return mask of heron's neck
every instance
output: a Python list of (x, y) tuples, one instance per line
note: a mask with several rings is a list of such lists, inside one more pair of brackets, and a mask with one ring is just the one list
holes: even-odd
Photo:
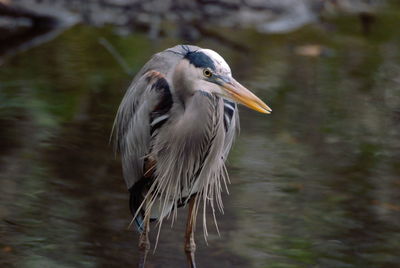
[(180, 101), (185, 106), (189, 98), (192, 97), (195, 92), (195, 87), (194, 89), (192, 79), (190, 75), (190, 68), (192, 68), (188, 62), (184, 60), (182, 60), (177, 64), (173, 73), (172, 79), (173, 89), (174, 87), (175, 96), (179, 102)]

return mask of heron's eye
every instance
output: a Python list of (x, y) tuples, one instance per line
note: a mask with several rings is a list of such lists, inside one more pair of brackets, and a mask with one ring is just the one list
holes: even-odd
[(212, 75), (211, 71), (207, 69), (204, 69), (203, 72), (204, 76), (207, 77), (211, 77)]

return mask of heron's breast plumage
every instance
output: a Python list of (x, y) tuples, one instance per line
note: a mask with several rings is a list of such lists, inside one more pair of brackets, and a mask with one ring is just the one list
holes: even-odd
[[(185, 198), (197, 192), (200, 184), (199, 180), (207, 180), (206, 176), (218, 177), (223, 168), (223, 154), (225, 134), (224, 125), (224, 109), (222, 99), (203, 92), (199, 91), (187, 102), (184, 111), (178, 116), (171, 116), (168, 122), (158, 134), (154, 141), (151, 154), (156, 162), (156, 177), (171, 178), (172, 182), (174, 177), (175, 189), (179, 192), (174, 192), (175, 196), (172, 198)], [(171, 115), (180, 108), (177, 107), (171, 110)]]
[(215, 201), (220, 209), (222, 209), (221, 191), (228, 179), (224, 163), (225, 159), (224, 155), (226, 146), (226, 132), (224, 124), (225, 117), (224, 101), (220, 98), (204, 92), (198, 91), (187, 101), (183, 113), (178, 103), (174, 103), (170, 111), (169, 119), (157, 133), (152, 142), (149, 158), (154, 160), (155, 168), (152, 185), (148, 191), (149, 195), (149, 205), (153, 206), (152, 217), (162, 220), (166, 216), (179, 206), (186, 204), (191, 196), (196, 195), (196, 202), (210, 203), (213, 207)]

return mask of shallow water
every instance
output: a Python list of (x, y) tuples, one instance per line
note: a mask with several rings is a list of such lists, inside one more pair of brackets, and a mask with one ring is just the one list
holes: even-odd
[[(225, 213), (218, 216), (221, 238), (210, 223), (210, 235), (206, 246), (199, 226), (197, 233), (197, 265), (201, 267), (400, 267), (400, 142), (400, 36), (395, 23), (400, 17), (399, 11), (387, 10), (378, 15), (369, 35), (362, 35), (356, 16), (343, 17), (321, 24), (308, 26), (294, 33), (266, 36), (250, 31), (224, 30), (224, 36), (241, 45), (235, 46), (205, 37), (198, 45), (215, 49), (226, 58), (238, 80), (251, 89), (273, 108), (273, 115), (266, 116), (241, 107), (241, 133), (231, 153), (228, 166), (231, 179), (230, 195), (224, 195)], [(126, 229), (129, 223), (128, 196), (121, 174), (119, 161), (115, 159), (108, 140), (114, 115), (125, 90), (133, 76), (152, 54), (183, 41), (169, 38), (151, 42), (143, 33), (120, 37), (109, 28), (96, 29), (88, 26), (76, 26), (49, 42), (8, 59), (0, 69), (0, 267), (112, 267), (135, 266), (138, 260), (136, 232)], [(157, 251), (149, 256), (148, 267), (186, 267), (183, 245), (185, 210), (178, 211), (179, 220), (174, 226), (164, 225)], [(99, 38), (106, 38), (128, 63), (132, 75), (127, 75), (111, 54), (99, 43)]]

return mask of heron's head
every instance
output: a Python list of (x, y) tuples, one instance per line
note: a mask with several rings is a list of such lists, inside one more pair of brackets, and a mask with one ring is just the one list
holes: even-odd
[(200, 90), (223, 97), (242, 104), (252, 109), (262, 113), (269, 113), (272, 111), (266, 104), (250, 91), (235, 80), (232, 76), (230, 67), (220, 55), (214, 51), (209, 49), (200, 49), (195, 51), (188, 51), (176, 69), (175, 72), (181, 75), (181, 80), (184, 84), (185, 88), (189, 89), (193, 91)]

